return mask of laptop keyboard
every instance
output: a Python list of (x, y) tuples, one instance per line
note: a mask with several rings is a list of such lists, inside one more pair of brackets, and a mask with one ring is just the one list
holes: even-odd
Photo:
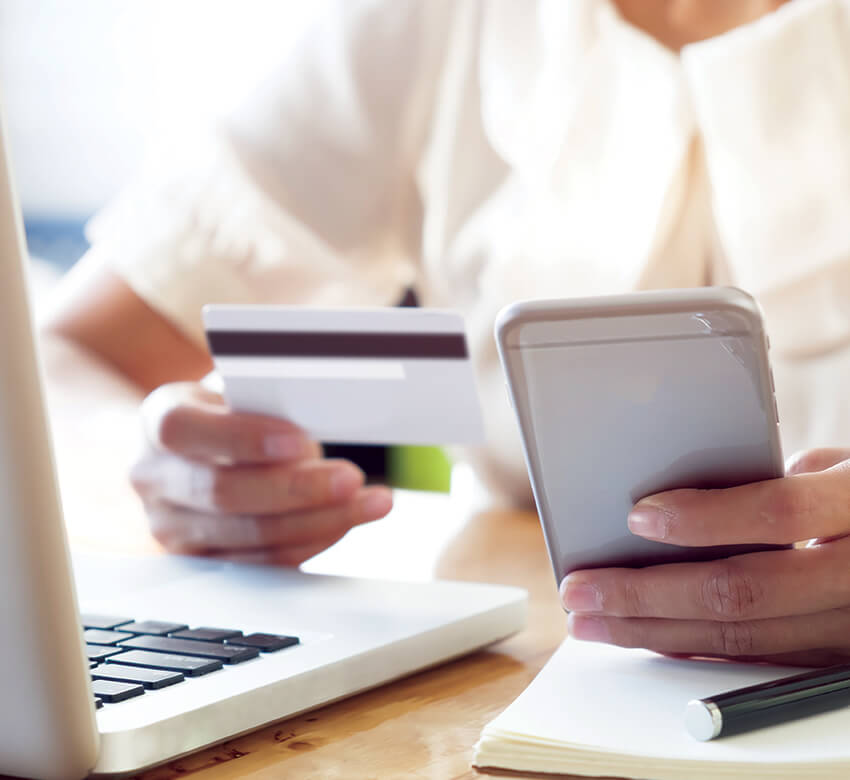
[(221, 670), (227, 665), (238, 664), (264, 654), (277, 652), (299, 644), (299, 637), (264, 633), (245, 634), (238, 630), (202, 627), (192, 628), (185, 624), (90, 614), (81, 614), (87, 654), (90, 664), (96, 707), (100, 708), (106, 703), (116, 703), (182, 682), (188, 677), (197, 677)]

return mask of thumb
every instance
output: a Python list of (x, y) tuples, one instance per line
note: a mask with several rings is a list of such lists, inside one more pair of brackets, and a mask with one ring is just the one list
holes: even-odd
[(821, 448), (797, 452), (786, 460), (786, 474), (789, 476), (823, 471), (832, 467), (843, 461), (850, 459), (850, 449), (840, 448)]

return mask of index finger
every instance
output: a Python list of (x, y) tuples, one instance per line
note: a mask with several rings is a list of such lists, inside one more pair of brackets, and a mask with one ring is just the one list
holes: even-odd
[(310, 439), (302, 429), (287, 420), (262, 415), (234, 412), (229, 409), (221, 397), (196, 387), (175, 385), (162, 387), (152, 393), (143, 403), (143, 410), (148, 436), (154, 446), (191, 460), (220, 464), (253, 463), (271, 463), (317, 457), (322, 453), (319, 445)]
[(847, 593), (846, 561), (850, 539), (835, 544), (816, 547), (752, 553), (706, 562), (663, 564), (638, 569), (606, 568), (571, 572), (561, 583), (561, 597), (565, 608), (577, 612), (620, 617), (661, 618), (734, 622), (810, 614), (835, 609), (846, 609)]
[(675, 490), (648, 497), (638, 502), (628, 516), (629, 529), (634, 533), (649, 539), (685, 546), (704, 546), (749, 543), (788, 544), (818, 537), (835, 537), (850, 534), (850, 463), (843, 462), (824, 471), (796, 475), (719, 490)]

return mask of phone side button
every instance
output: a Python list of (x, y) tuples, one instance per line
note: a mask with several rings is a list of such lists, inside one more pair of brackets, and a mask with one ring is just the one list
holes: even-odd
[(775, 395), (773, 398), (775, 417), (777, 426), (779, 423), (779, 416), (778, 407)]

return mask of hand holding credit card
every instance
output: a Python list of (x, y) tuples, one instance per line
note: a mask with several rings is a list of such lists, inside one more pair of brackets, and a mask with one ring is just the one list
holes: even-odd
[(218, 371), (224, 381), (226, 398), (232, 409), (287, 418), (321, 442), (383, 444), (481, 444), (484, 436), (480, 406), (461, 316), (447, 311), (410, 308), (358, 309), (320, 309), (296, 306), (240, 305), (206, 305), (203, 314), (207, 338)]

